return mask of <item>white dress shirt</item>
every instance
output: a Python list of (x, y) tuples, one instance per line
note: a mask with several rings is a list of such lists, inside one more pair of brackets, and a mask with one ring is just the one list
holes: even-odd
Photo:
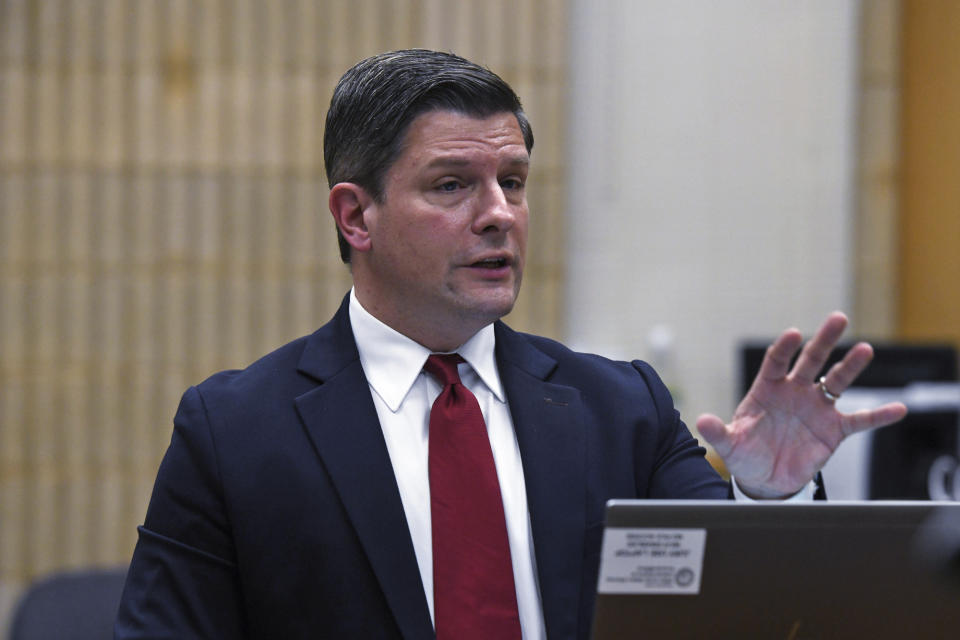
[[(431, 507), (428, 469), (429, 415), (433, 402), (441, 392), (440, 384), (421, 370), (431, 351), (379, 321), (365, 310), (350, 290), (349, 315), (363, 370), (368, 381), (398, 486), (432, 620), (434, 615), (433, 589)], [(493, 325), (488, 325), (455, 351), (465, 360), (458, 368), (463, 384), (477, 397), (488, 431), (503, 502), (522, 632), (524, 640), (542, 640), (546, 638), (521, 458), (511, 416), (500, 380), (494, 354), (495, 338)]]

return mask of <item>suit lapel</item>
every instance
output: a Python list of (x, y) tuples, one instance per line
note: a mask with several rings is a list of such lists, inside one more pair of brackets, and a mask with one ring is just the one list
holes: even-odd
[(586, 512), (586, 460), (582, 402), (579, 392), (574, 388), (550, 383), (546, 381), (556, 367), (555, 361), (529, 344), (524, 338), (501, 323), (497, 323), (496, 345), (498, 366), (507, 397), (521, 453), (542, 602), (548, 637), (575, 637), (577, 632)]
[(349, 321), (346, 298), (334, 319), (311, 337), (300, 363), (300, 370), (322, 382), (319, 386), (297, 398), (296, 405), (309, 435), (342, 501), (348, 516), (366, 553), (404, 638), (429, 640), (434, 635), (413, 546), (392, 467), (366, 379), (363, 373)]

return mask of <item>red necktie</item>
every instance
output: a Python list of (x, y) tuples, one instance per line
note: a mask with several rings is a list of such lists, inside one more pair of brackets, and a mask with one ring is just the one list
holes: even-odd
[(429, 475), (430, 479), (434, 586), (434, 615), (437, 640), (494, 640), (521, 638), (515, 587), (502, 500), (489, 438), (477, 399), (461, 382), (456, 365), (463, 360), (456, 354), (430, 355), (423, 368), (444, 386), (431, 410), (429, 429)]

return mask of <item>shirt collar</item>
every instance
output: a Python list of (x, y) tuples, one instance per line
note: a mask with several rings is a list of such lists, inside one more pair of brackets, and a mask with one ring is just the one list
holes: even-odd
[[(369, 313), (357, 300), (355, 293), (351, 288), (349, 306), (350, 320), (364, 373), (371, 387), (380, 396), (391, 411), (395, 412), (399, 409), (420, 373), (427, 358), (433, 352), (385, 324)], [(495, 335), (493, 323), (480, 330), (455, 351), (471, 366), (481, 380), (500, 402), (506, 402), (495, 359)]]

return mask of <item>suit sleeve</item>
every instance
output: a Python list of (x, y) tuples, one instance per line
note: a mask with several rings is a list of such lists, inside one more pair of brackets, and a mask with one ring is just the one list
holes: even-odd
[(730, 484), (722, 479), (705, 458), (705, 450), (692, 435), (680, 418), (674, 406), (668, 390), (650, 365), (642, 361), (634, 361), (632, 364), (646, 384), (653, 399), (660, 427), (655, 445), (654, 463), (647, 477), (638, 480), (638, 484), (646, 487), (645, 497), (655, 499), (731, 499), (733, 495)]
[(174, 430), (171, 443), (160, 466), (144, 525), (138, 528), (139, 537), (128, 573), (115, 626), (115, 639), (151, 638), (244, 638), (245, 634), (237, 567), (231, 532), (219, 477), (215, 444), (201, 394), (195, 387), (185, 393), (174, 421)]

